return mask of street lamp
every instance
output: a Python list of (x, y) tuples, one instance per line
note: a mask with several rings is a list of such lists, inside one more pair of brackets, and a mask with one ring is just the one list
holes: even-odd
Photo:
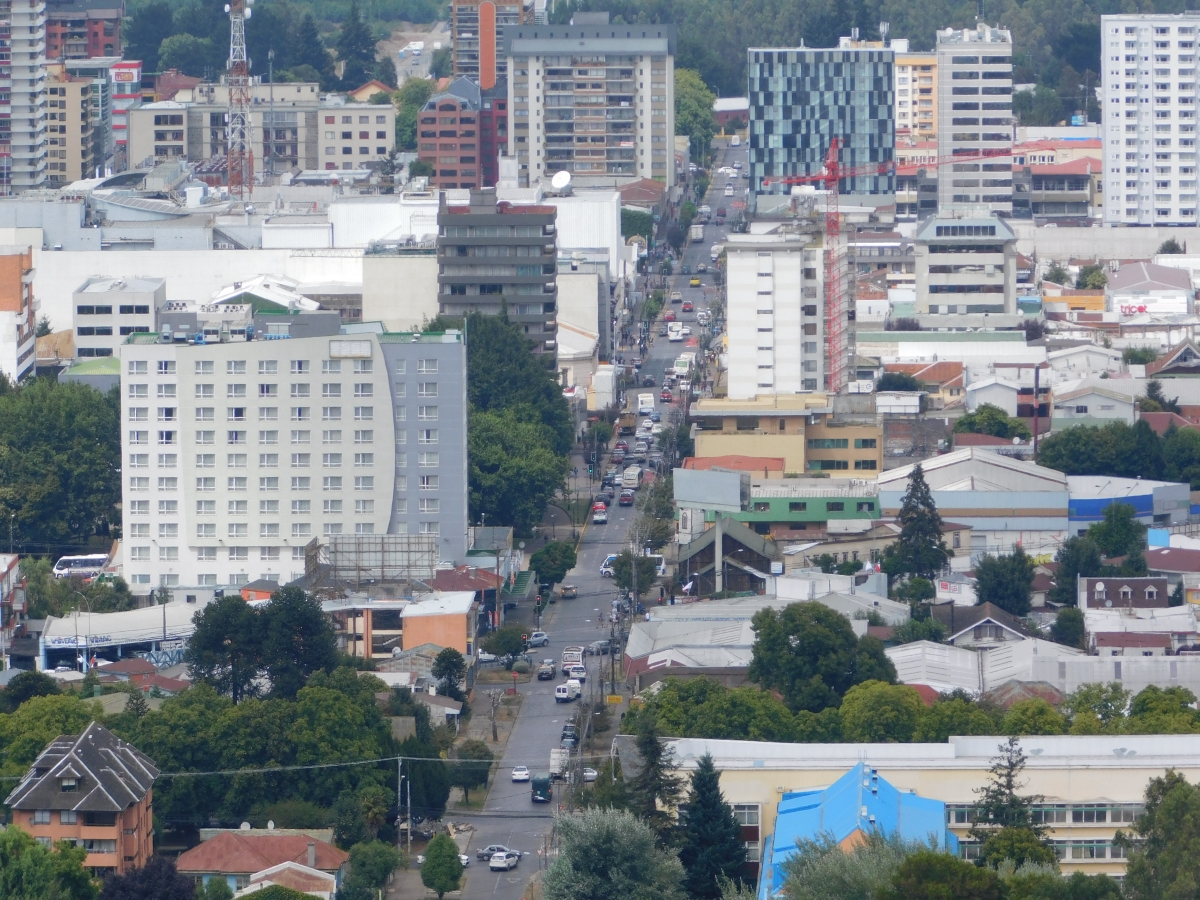
[[(80, 591), (72, 589), (72, 593), (80, 597), (86, 607), (89, 616), (86, 639), (84, 660), (83, 664), (85, 672), (90, 665), (90, 640), (91, 618), (90, 600), (83, 594)], [(78, 651), (78, 640), (79, 636), (78, 623), (78, 607), (75, 611), (75, 648), (77, 655), (77, 665), (79, 664)]]

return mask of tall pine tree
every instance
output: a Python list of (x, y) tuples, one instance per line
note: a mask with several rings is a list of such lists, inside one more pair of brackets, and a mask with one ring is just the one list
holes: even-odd
[(686, 806), (681, 810), (680, 821), (682, 840), (679, 857), (685, 868), (684, 887), (689, 897), (704, 900), (716, 900), (722, 896), (722, 880), (737, 881), (741, 879), (746, 861), (746, 849), (740, 833), (740, 827), (720, 790), (719, 773), (715, 769), (711, 755), (705, 753), (691, 777), (691, 791)]
[(675, 823), (671, 812), (679, 803), (681, 788), (680, 777), (676, 774), (677, 766), (672, 751), (663, 744), (655, 722), (651, 720), (640, 729), (636, 741), (636, 746), (641, 759), (641, 768), (637, 775), (630, 780), (628, 793), (629, 801), (628, 808), (654, 830), (662, 843)]
[(299, 24), (294, 40), (292, 66), (310, 65), (324, 80), (333, 76), (333, 67), (331, 57), (320, 36), (318, 27), (312, 14), (305, 13)]
[(952, 554), (946, 547), (942, 535), (943, 523), (932, 497), (930, 489), (924, 478), (922, 467), (918, 464), (913, 468), (897, 519), (901, 531), (896, 541), (887, 550), (883, 565), (886, 572), (893, 576), (906, 575), (930, 579), (938, 573)]
[(373, 69), (375, 61), (375, 44), (369, 25), (362, 20), (357, 0), (351, 0), (350, 9), (338, 35), (335, 46), (339, 60), (348, 64), (353, 60), (359, 61), (366, 70)]

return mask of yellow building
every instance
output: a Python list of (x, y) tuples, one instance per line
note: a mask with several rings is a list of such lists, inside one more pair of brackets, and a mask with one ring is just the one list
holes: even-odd
[(882, 468), (883, 431), (876, 425), (847, 425), (831, 422), (832, 412), (826, 393), (766, 395), (746, 400), (719, 398), (701, 399), (691, 406), (691, 415), (695, 424), (695, 457), (700, 458), (733, 455), (784, 459), (784, 474), (823, 473), (833, 477), (875, 477)]
[(94, 150), (95, 138), (93, 132), (90, 102), (93, 79), (68, 74), (61, 62), (46, 65), (47, 117), (47, 160), (48, 180), (51, 185), (63, 185), (95, 176)]
[(906, 129), (917, 140), (931, 140), (937, 137), (937, 57), (935, 52), (902, 52), (898, 50), (895, 55), (895, 128), (898, 133)]
[[(958, 839), (963, 857), (973, 859), (979, 848), (968, 836), (978, 789), (988, 782), (988, 769), (1005, 737), (951, 737), (947, 743), (873, 744), (800, 744), (676, 738), (667, 742), (685, 774), (709, 753), (720, 776), (722, 793), (743, 825), (743, 836), (755, 864), (774, 829), (777, 805), (785, 793), (827, 787), (859, 762), (867, 763), (894, 787), (945, 803), (948, 824)], [(1035, 821), (1044, 824), (1064, 873), (1123, 875), (1125, 867), (1124, 851), (1112, 844), (1116, 830), (1128, 830), (1144, 804), (1144, 793), (1150, 780), (1174, 769), (1192, 783), (1200, 782), (1200, 756), (1195, 735), (1124, 735), (1116, 736), (1030, 736), (1020, 742), (1027, 760), (1021, 793), (1044, 798), (1034, 808)], [(627, 775), (638, 768), (634, 736), (618, 736), (612, 747)]]

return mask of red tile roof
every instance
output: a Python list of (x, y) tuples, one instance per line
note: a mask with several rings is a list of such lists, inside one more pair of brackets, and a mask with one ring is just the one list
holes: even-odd
[(1161, 648), (1170, 649), (1172, 644), (1171, 637), (1168, 633), (1096, 632), (1094, 635), (1096, 647), (1148, 648)]
[(1103, 145), (1101, 139), (1052, 139), (1036, 140), (1014, 143), (1013, 148), (1014, 153), (1018, 153), (1038, 150), (1061, 149), (1092, 149), (1101, 150)]
[(178, 858), (175, 868), (183, 874), (219, 873), (229, 875), (244, 874), (248, 876), (287, 861), (292, 861), (307, 865), (309, 843), (315, 844), (316, 864), (314, 868), (328, 872), (336, 872), (347, 862), (349, 854), (326, 842), (303, 835), (291, 835), (225, 831), (187, 851)]
[(442, 591), (469, 591), (476, 592), (490, 590), (494, 590), (501, 581), (492, 571), (466, 566), (461, 566), (451, 570), (439, 570), (432, 579), (427, 582), (434, 589)]
[(99, 675), (155, 675), (158, 670), (153, 664), (144, 659), (138, 658), (131, 658), (122, 660), (96, 668)]
[(1148, 568), (1151, 573), (1162, 572), (1178, 573), (1189, 572), (1200, 572), (1200, 550), (1177, 548), (1158, 548), (1146, 551), (1145, 556)]
[(708, 470), (715, 468), (724, 468), (738, 471), (755, 472), (761, 472), (766, 476), (773, 472), (783, 472), (786, 461), (782, 458), (736, 455), (729, 455), (697, 458), (693, 457), (686, 458), (683, 463), (683, 469)]
[[(1050, 164), (1034, 164), (1028, 165), (1033, 175), (1084, 175), (1101, 174), (1103, 165), (1102, 160), (1090, 157), (1083, 157), (1072, 160)], [(1015, 169), (1025, 168), (1019, 164), (1014, 166)]]
[(917, 683), (906, 685), (912, 688), (917, 692), (925, 706), (930, 707), (939, 699), (940, 695), (938, 691), (929, 685)]
[(947, 385), (963, 376), (963, 362), (951, 361), (939, 361), (931, 363), (889, 363), (884, 366), (886, 372), (899, 372), (911, 375), (919, 381), (929, 384)]
[(1142, 412), (1140, 416), (1160, 437), (1165, 435), (1171, 424), (1175, 425), (1178, 430), (1197, 428), (1197, 423), (1176, 413), (1170, 412)]

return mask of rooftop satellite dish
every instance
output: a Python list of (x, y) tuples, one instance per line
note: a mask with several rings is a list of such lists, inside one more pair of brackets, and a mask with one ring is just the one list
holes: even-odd
[(564, 171), (558, 171), (553, 177), (551, 182), (554, 189), (560, 191), (566, 189), (570, 184), (572, 176), (570, 172)]

